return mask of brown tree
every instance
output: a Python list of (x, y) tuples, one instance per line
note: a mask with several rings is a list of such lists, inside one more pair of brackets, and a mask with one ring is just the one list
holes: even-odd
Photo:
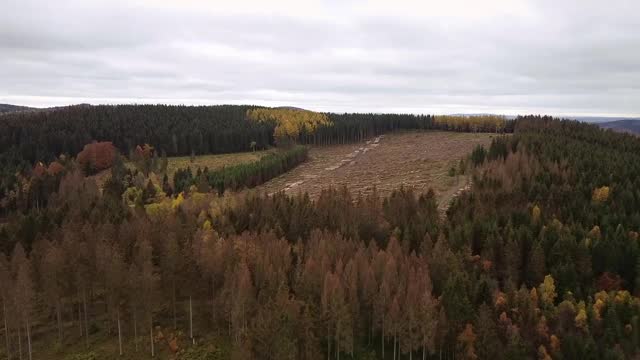
[(111, 142), (96, 142), (85, 145), (82, 151), (77, 155), (76, 160), (83, 170), (89, 170), (90, 173), (94, 173), (111, 167), (114, 163), (117, 150)]
[(465, 328), (462, 332), (458, 337), (458, 341), (462, 348), (463, 355), (465, 359), (477, 359), (477, 355), (475, 353), (475, 349), (474, 345), (477, 337), (474, 332), (472, 324), (466, 324)]
[(171, 303), (173, 318), (173, 326), (174, 330), (177, 329), (177, 288), (180, 257), (181, 252), (176, 238), (175, 234), (170, 234), (164, 239), (163, 244), (161, 262), (161, 266), (163, 282), (169, 285)]
[(63, 338), (62, 317), (62, 304), (65, 293), (66, 278), (67, 274), (65, 270), (66, 261), (65, 254), (61, 247), (54, 243), (50, 243), (42, 260), (42, 270), (43, 286), (46, 303), (53, 307), (55, 312), (58, 332), (58, 341), (61, 345)]
[(25, 255), (21, 245), (18, 243), (12, 257), (12, 266), (16, 271), (15, 287), (13, 293), (19, 316), (21, 323), (25, 330), (27, 338), (27, 347), (29, 360), (32, 359), (31, 325), (32, 319), (32, 314), (35, 301), (35, 293), (31, 262)]
[(234, 304), (232, 310), (232, 324), (234, 331), (234, 336), (236, 343), (240, 343), (243, 340), (247, 333), (248, 325), (248, 314), (254, 301), (254, 289), (249, 269), (245, 261), (238, 263), (235, 271), (234, 284)]
[(8, 262), (4, 254), (0, 253), (0, 299), (2, 300), (3, 312), (3, 325), (7, 358), (11, 359), (11, 351), (9, 337), (9, 323), (8, 319), (10, 308), (10, 298), (12, 283), (11, 274)]

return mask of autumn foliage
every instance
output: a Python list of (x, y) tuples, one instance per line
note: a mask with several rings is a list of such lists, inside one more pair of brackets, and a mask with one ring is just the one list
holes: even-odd
[(297, 109), (275, 108), (255, 108), (247, 111), (247, 117), (253, 121), (262, 122), (273, 122), (277, 125), (274, 130), (274, 137), (279, 144), (286, 144), (297, 139), (302, 134), (312, 134), (321, 126), (331, 126), (331, 122), (326, 114), (305, 110)]
[(111, 167), (114, 163), (117, 150), (112, 142), (106, 141), (104, 142), (96, 142), (85, 145), (82, 151), (77, 155), (76, 160), (81, 167), (90, 173), (94, 173)]
[[(611, 359), (638, 358), (640, 349), (640, 246), (637, 235), (640, 228), (640, 140), (628, 135), (603, 132), (591, 125), (538, 117), (518, 118), (515, 135), (496, 137), (472, 170), (473, 184), (454, 199), (446, 213), (439, 212), (436, 192), (421, 194), (402, 186), (383, 199), (375, 191), (356, 195), (343, 188), (329, 188), (313, 199), (306, 195), (262, 194), (252, 191), (222, 195), (197, 191), (202, 182), (190, 184), (189, 190), (164, 197), (157, 207), (137, 205), (160, 187), (141, 172), (112, 168), (112, 184), (101, 191), (93, 180), (78, 172), (65, 173), (55, 188), (45, 176), (25, 182), (25, 188), (10, 194), (14, 204), (31, 201), (38, 207), (22, 207), (0, 227), (0, 302), (3, 349), (13, 360), (32, 352), (34, 358), (73, 358), (77, 352), (95, 352), (97, 358), (128, 358), (237, 359)], [(605, 201), (594, 201), (593, 192), (606, 184), (610, 189)], [(47, 204), (36, 197), (49, 187), (54, 188)], [(397, 122), (388, 128), (403, 128), (401, 117), (373, 117)], [(426, 125), (430, 117), (412, 119)], [(55, 342), (67, 345), (56, 349)]]
[(592, 197), (593, 201), (596, 202), (601, 203), (607, 201), (609, 197), (610, 192), (610, 188), (607, 186), (603, 186), (598, 188), (594, 189)]

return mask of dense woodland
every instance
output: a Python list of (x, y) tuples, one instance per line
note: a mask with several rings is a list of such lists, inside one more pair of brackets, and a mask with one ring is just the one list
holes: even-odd
[[(496, 138), (488, 149), (478, 147), (470, 156), (473, 187), (455, 200), (444, 218), (439, 214), (433, 192), (418, 194), (402, 187), (386, 198), (348, 193), (345, 189), (327, 189), (314, 202), (306, 195), (265, 195), (249, 192), (219, 196), (215, 187), (198, 180), (173, 195), (151, 182), (156, 164), (143, 171), (126, 170), (117, 160), (103, 192), (72, 159), (57, 159), (58, 166), (37, 167), (42, 179), (60, 177), (58, 183), (42, 182), (54, 190), (46, 203), (10, 213), (0, 229), (0, 289), (5, 345), (10, 358), (36, 358), (55, 349), (62, 358), (70, 347), (78, 360), (120, 355), (133, 359), (172, 356), (181, 359), (337, 359), (341, 357), (361, 359), (620, 359), (640, 356), (640, 190), (640, 139), (581, 123), (534, 116), (516, 119), (514, 134)], [(112, 345), (107, 356), (97, 339)], [(130, 193), (142, 200), (128, 201)]]
[(369, 137), (400, 129), (437, 129), (463, 131), (512, 132), (514, 123), (501, 117), (452, 117), (382, 114), (322, 114), (304, 110), (259, 108), (252, 106), (194, 106), (136, 105), (101, 106), (79, 105), (51, 110), (9, 113), (0, 116), (0, 197), (7, 197), (9, 193), (24, 185), (23, 178), (29, 177), (38, 163), (49, 164), (55, 161), (61, 162), (60, 157), (69, 158), (74, 157), (92, 142), (110, 142), (125, 156), (132, 157), (138, 147), (147, 144), (166, 156), (182, 156), (250, 151), (267, 148), (276, 144), (290, 146), (294, 144), (332, 144), (359, 141)]

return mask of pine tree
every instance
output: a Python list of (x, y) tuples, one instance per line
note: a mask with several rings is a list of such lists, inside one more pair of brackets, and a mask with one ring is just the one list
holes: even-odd
[(466, 281), (462, 274), (452, 274), (445, 286), (442, 296), (442, 303), (451, 326), (454, 331), (458, 332), (471, 317), (473, 309), (468, 296), (468, 292), (466, 286)]
[(527, 278), (529, 286), (535, 286), (543, 281), (546, 273), (545, 258), (544, 251), (539, 241), (536, 241), (532, 248), (528, 266), (527, 267)]

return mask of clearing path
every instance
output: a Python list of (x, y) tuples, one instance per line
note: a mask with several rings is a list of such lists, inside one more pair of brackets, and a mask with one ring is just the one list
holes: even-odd
[(448, 175), (449, 168), (470, 153), (477, 144), (488, 146), (495, 134), (479, 133), (429, 132), (401, 132), (383, 135), (362, 143), (321, 147), (315, 147), (310, 150), (309, 160), (292, 170), (262, 185), (258, 189), (270, 193), (284, 191), (291, 194), (307, 191), (312, 198), (316, 198), (322, 189), (330, 186), (337, 187), (346, 186), (353, 193), (369, 193), (376, 187), (381, 196), (385, 196), (402, 185), (413, 188), (419, 192), (425, 192), (432, 187), (438, 196), (440, 205), (444, 210), (453, 197), (469, 184), (464, 176), (454, 177)]

